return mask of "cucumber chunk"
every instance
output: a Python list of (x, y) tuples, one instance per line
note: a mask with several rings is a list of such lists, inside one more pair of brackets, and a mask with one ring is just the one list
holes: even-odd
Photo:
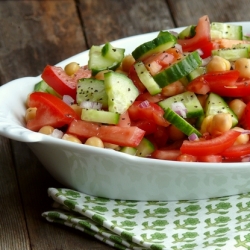
[[(103, 47), (101, 46), (96, 46), (94, 45), (90, 48), (89, 53), (88, 67), (91, 71), (92, 69), (92, 74), (95, 75), (99, 72), (105, 70), (114, 70), (120, 66), (121, 60), (115, 60), (114, 57), (118, 57), (110, 52), (105, 52), (106, 51), (102, 52)], [(104, 56), (103, 57), (103, 53), (106, 55)], [(124, 51), (123, 54), (124, 56)]]
[(248, 48), (244, 47), (242, 48), (238, 48), (226, 49), (222, 49), (212, 50), (212, 55), (216, 55), (224, 58), (230, 61), (234, 61), (240, 58), (249, 58), (249, 53)]
[(136, 155), (136, 153), (137, 149), (132, 147), (122, 147), (120, 150), (120, 152), (132, 155)]
[(117, 48), (113, 47), (110, 43), (106, 43), (102, 48), (102, 56), (106, 58), (117, 62), (121, 62), (122, 61), (124, 57), (125, 49), (121, 48)]
[(232, 119), (232, 123), (233, 127), (237, 125), (238, 123), (238, 119), (234, 112), (230, 109), (228, 105), (222, 97), (216, 94), (211, 92), (208, 97), (206, 101), (205, 108), (204, 107), (205, 112), (205, 116), (214, 115), (220, 113), (227, 113), (231, 115)]
[(103, 108), (107, 108), (108, 106), (108, 96), (107, 96), (103, 80), (99, 80), (94, 78), (85, 78), (78, 80), (76, 99), (77, 103), (79, 104), (84, 101), (88, 101), (101, 103)]
[(243, 38), (243, 30), (241, 25), (236, 25), (224, 23), (217, 22), (213, 22), (210, 24), (211, 30), (211, 39), (227, 39), (238, 40), (242, 40)]
[(155, 75), (153, 77), (160, 87), (164, 87), (171, 83), (172, 83), (186, 76), (190, 73), (202, 65), (202, 60), (200, 56), (197, 51), (195, 51), (186, 55), (185, 57), (178, 61), (174, 63), (169, 67), (161, 71)]
[(136, 156), (143, 157), (147, 157), (151, 155), (155, 149), (155, 147), (153, 143), (147, 139), (145, 138), (143, 138), (140, 143), (136, 148), (137, 152), (136, 150)]
[(133, 56), (135, 60), (140, 61), (138, 60), (143, 60), (150, 55), (157, 53), (162, 52), (172, 47), (176, 44), (176, 38), (174, 35), (167, 31), (161, 31), (158, 36), (154, 39), (150, 41), (144, 43), (139, 46), (132, 52), (132, 56)]
[(196, 30), (196, 26), (195, 25), (191, 25), (187, 27), (178, 34), (178, 38), (181, 39), (186, 39), (194, 37), (196, 33), (195, 28)]
[(35, 84), (34, 91), (37, 92), (45, 92), (56, 96), (60, 98), (61, 98), (63, 97), (59, 94), (51, 87), (43, 80), (41, 80), (41, 81)]
[(143, 62), (136, 62), (134, 65), (135, 70), (140, 80), (146, 88), (151, 95), (155, 95), (161, 92), (162, 88), (159, 87), (159, 86), (155, 81), (145, 66)]
[(181, 131), (188, 136), (194, 133), (198, 136), (200, 137), (201, 135), (201, 133), (194, 127), (188, 122), (180, 116), (174, 112), (171, 108), (167, 108), (165, 111), (164, 116), (164, 118), (176, 127)]
[(111, 71), (104, 74), (104, 82), (105, 88), (108, 98), (108, 110), (111, 112), (116, 112), (120, 114), (124, 113), (131, 105), (135, 100), (139, 94), (138, 90), (135, 86), (132, 80), (130, 79), (125, 75), (121, 73)]
[(118, 124), (120, 115), (117, 113), (110, 112), (108, 111), (92, 109), (82, 109), (81, 118), (83, 120), (88, 121), (101, 123), (108, 124)]
[(158, 103), (160, 107), (161, 107), (165, 110), (167, 110), (169, 108), (171, 109), (173, 103), (180, 102), (182, 102), (186, 108), (187, 110), (186, 114), (186, 118), (189, 118), (198, 117), (204, 114), (203, 109), (197, 97), (194, 93), (190, 91), (186, 91), (186, 92), (170, 97)]

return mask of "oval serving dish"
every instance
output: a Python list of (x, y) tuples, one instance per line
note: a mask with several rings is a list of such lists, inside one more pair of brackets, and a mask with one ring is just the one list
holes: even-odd
[[(203, 199), (221, 196), (233, 195), (250, 191), (250, 162), (232, 163), (215, 163), (181, 162), (160, 160), (136, 157), (112, 150), (93, 147), (62, 140), (31, 131), (25, 128), (24, 116), (26, 111), (25, 102), (28, 94), (32, 92), (35, 84), (41, 80), (41, 76), (21, 78), (10, 82), (0, 87), (0, 135), (8, 138), (26, 143), (38, 158), (51, 175), (64, 186), (83, 192), (90, 195), (114, 199), (139, 200), (159, 200), (163, 201), (178, 200)], [(126, 54), (131, 53), (135, 47), (154, 38), (159, 32), (157, 32), (135, 36), (122, 39), (112, 42), (112, 45), (126, 49)], [(70, 62), (75, 61), (83, 65), (87, 64), (88, 58), (88, 50), (70, 58), (56, 65), (64, 67)], [(245, 33), (250, 33), (250, 25), (247, 21), (234, 24), (242, 25)], [(184, 28), (173, 29), (178, 32)]]

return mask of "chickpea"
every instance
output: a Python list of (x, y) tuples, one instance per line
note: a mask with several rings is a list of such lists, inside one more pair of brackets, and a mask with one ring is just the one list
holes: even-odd
[[(240, 135), (239, 135), (234, 143), (234, 145), (238, 145), (245, 144), (249, 141), (249, 135), (247, 134), (242, 134)], [(234, 127), (233, 130), (242, 131), (244, 131), (244, 129), (240, 127)]]
[(174, 82), (166, 86), (162, 89), (162, 94), (163, 96), (168, 97), (179, 94), (183, 92), (184, 92), (185, 88), (183, 84), (179, 81), (175, 81), (177, 82)]
[(174, 125), (170, 125), (169, 128), (169, 138), (174, 141), (177, 141), (185, 138), (185, 134), (176, 127)]
[(104, 80), (104, 74), (110, 71), (111, 70), (104, 70), (99, 72), (95, 75), (96, 80), (97, 79), (100, 80)]
[(36, 115), (37, 108), (33, 107), (34, 108), (29, 108), (26, 110), (25, 117), (25, 121), (28, 122), (30, 120), (34, 119)]
[(201, 126), (201, 130), (200, 128), (202, 134), (207, 133), (210, 131), (211, 123), (212, 123), (213, 115), (208, 115), (210, 116), (205, 117), (202, 122)]
[(54, 130), (54, 127), (50, 126), (43, 126), (38, 132), (43, 134), (50, 135), (51, 135)]
[(104, 148), (106, 148), (116, 150), (120, 150), (120, 146), (115, 144), (104, 142), (103, 145), (104, 143)]
[(230, 70), (231, 66), (230, 62), (227, 60), (219, 56), (213, 56), (209, 63), (206, 66), (206, 71), (208, 72), (219, 71), (223, 71)]
[(236, 60), (234, 66), (235, 64), (235, 69), (239, 71), (240, 73), (240, 77), (247, 78), (249, 78), (250, 76), (250, 59), (244, 58), (240, 58)]
[(97, 137), (93, 136), (95, 137), (91, 137), (86, 140), (85, 144), (88, 145), (97, 147), (104, 148), (104, 145), (101, 139)]
[(126, 56), (125, 56), (122, 62), (122, 69), (123, 71), (128, 73), (132, 65), (134, 64), (135, 60), (133, 56), (132, 55), (128, 55)]
[(64, 140), (65, 140), (77, 143), (81, 144), (82, 142), (75, 136), (68, 134), (65, 133), (62, 138)]
[(115, 70), (115, 72), (120, 73), (126, 75), (127, 75), (127, 72), (123, 71), (122, 68), (119, 67), (119, 68)]
[(80, 65), (79, 64), (75, 62), (70, 62), (72, 63), (67, 64), (64, 69), (67, 75), (71, 76), (72, 75), (77, 72), (80, 68)]
[(232, 117), (230, 114), (226, 113), (221, 113), (214, 115), (212, 121), (211, 120), (211, 125), (208, 132), (210, 132), (211, 135), (216, 136), (221, 134), (225, 132), (230, 130), (232, 127)]
[(235, 99), (229, 102), (229, 106), (238, 118), (240, 120), (242, 116), (244, 113), (244, 112), (246, 105), (242, 100), (238, 99)]

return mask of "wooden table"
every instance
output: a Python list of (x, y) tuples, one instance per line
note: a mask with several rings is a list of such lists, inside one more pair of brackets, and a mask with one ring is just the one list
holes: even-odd
[[(3, 0), (0, 4), (0, 84), (2, 85), (14, 79), (27, 76), (36, 76), (40, 74), (46, 64), (55, 64), (75, 54), (88, 49), (92, 45), (99, 45), (109, 41), (129, 36), (181, 26), (195, 24), (202, 15), (207, 14), (211, 21), (250, 21), (250, 1), (215, 0), (211, 1), (201, 0), (156, 0), (152, 1), (138, 0), (69, 0), (25, 1), (19, 0), (15, 1)], [(78, 231), (48, 222), (41, 217), (41, 213), (51, 208), (51, 201), (47, 196), (47, 188), (52, 187), (62, 187), (47, 172), (25, 144), (0, 137), (0, 249), (7, 250), (37, 249), (35, 250), (56, 249), (64, 250), (73, 249), (112, 249), (111, 247), (100, 242), (92, 237)]]

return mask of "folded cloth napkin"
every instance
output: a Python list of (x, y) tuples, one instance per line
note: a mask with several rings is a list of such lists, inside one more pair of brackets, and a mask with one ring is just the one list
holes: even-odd
[(104, 198), (90, 196), (83, 193), (68, 189), (48, 188), (48, 195), (54, 200), (53, 210), (45, 212), (42, 214), (48, 221), (62, 224), (83, 231), (112, 246), (118, 249), (128, 249), (180, 250), (178, 249), (193, 250), (208, 249), (217, 250), (250, 249), (250, 193), (226, 197), (203, 200), (187, 201), (173, 201), (169, 202), (165, 201), (134, 201), (112, 200)]

